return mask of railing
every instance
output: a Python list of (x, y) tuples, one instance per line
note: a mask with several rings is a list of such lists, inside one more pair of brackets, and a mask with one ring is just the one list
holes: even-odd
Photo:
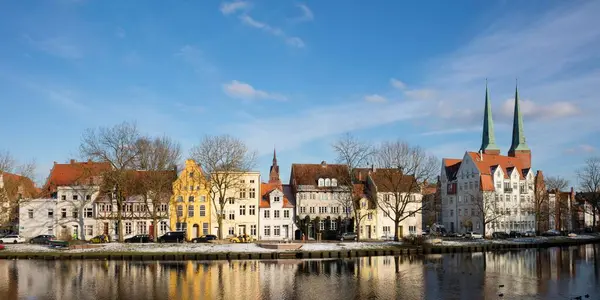
[(504, 187), (504, 192), (507, 193), (512, 193), (513, 189), (510, 187)]

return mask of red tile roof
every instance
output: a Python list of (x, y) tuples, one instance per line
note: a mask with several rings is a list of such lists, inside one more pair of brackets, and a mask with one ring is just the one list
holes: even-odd
[(1, 172), (3, 178), (4, 186), (8, 193), (10, 197), (15, 197), (20, 191), (24, 198), (31, 198), (37, 196), (39, 193), (40, 189), (36, 188), (34, 182), (30, 178), (16, 174), (5, 172)]
[[(338, 164), (328, 164), (324, 161), (320, 164), (292, 164), (290, 182), (293, 185), (309, 185), (318, 186), (318, 178), (334, 178), (338, 180), (338, 185), (340, 185), (344, 182), (349, 182), (348, 169), (346, 165)], [(330, 187), (319, 187), (325, 189)]]
[(368, 168), (357, 168), (355, 171), (355, 177), (360, 178), (367, 178), (368, 175), (373, 181), (377, 187), (377, 192), (395, 192), (401, 190), (407, 190), (412, 188), (414, 192), (418, 190), (418, 185), (413, 176), (407, 175), (403, 175), (397, 168), (378, 168), (374, 169)]
[(94, 162), (90, 161), (84, 162), (78, 162), (71, 160), (70, 164), (61, 164), (55, 163), (45, 184), (42, 190), (44, 195), (47, 196), (55, 192), (58, 186), (83, 185), (93, 184), (98, 185), (100, 184), (101, 176), (104, 172), (111, 170), (111, 165), (107, 162)]
[(261, 183), (261, 198), (259, 208), (270, 208), (270, 198), (269, 196), (271, 192), (277, 189), (283, 193), (283, 208), (291, 208), (295, 207), (291, 203), (288, 195), (285, 193), (283, 185), (276, 183)]

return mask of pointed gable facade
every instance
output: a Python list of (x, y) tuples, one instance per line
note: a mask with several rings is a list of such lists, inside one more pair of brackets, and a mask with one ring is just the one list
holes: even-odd
[(442, 204), (442, 216), (443, 224), (449, 232), (465, 233), (471, 231), (488, 235), (498, 231), (506, 232), (515, 231), (521, 232), (534, 231), (536, 227), (536, 223), (534, 211), (534, 189), (535, 177), (531, 168), (531, 153), (525, 142), (522, 117), (519, 108), (518, 91), (515, 95), (515, 112), (513, 126), (513, 141), (508, 155), (501, 155), (500, 148), (496, 145), (489, 93), (486, 85), (484, 117), (481, 147), (478, 152), (466, 152), (462, 159), (455, 159), (447, 158), (443, 159), (440, 177)]

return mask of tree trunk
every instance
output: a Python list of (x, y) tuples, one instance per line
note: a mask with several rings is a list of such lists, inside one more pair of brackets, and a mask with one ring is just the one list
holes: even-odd
[(395, 231), (394, 236), (394, 241), (399, 241), (399, 234), (398, 230), (400, 221), (397, 218), (395, 221), (394, 219), (395, 228), (394, 233)]
[(223, 230), (222, 226), (223, 220), (222, 215), (219, 215), (217, 219), (218, 223), (218, 238), (219, 240), (223, 239), (223, 234), (222, 230)]
[[(153, 241), (156, 242), (157, 242), (158, 232), (158, 219), (157, 214), (154, 210), (153, 215), (153, 233), (152, 231)], [(155, 209), (156, 208), (152, 209), (155, 210)]]
[(355, 215), (355, 225), (356, 227), (354, 231), (355, 231), (357, 237), (357, 241), (359, 241), (361, 239), (360, 232), (360, 217)]

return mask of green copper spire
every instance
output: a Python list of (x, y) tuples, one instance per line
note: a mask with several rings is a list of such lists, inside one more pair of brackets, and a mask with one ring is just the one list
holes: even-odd
[(513, 128), (512, 139), (512, 143), (508, 154), (513, 153), (516, 151), (526, 151), (530, 150), (526, 143), (526, 139), (524, 133), (523, 123), (522, 116), (520, 110), (518, 95), (518, 85), (515, 91), (514, 114)]
[(495, 152), (499, 153), (500, 149), (496, 144), (495, 141), (494, 126), (492, 118), (492, 110), (490, 102), (487, 84), (487, 79), (486, 82), (485, 107), (484, 115), (483, 128), (482, 142), (481, 146), (480, 151), (487, 153)]

